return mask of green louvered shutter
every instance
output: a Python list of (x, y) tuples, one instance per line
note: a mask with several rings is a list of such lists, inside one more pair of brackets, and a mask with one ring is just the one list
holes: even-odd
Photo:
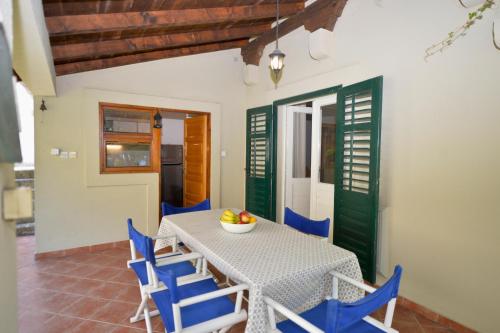
[(247, 110), (246, 155), (246, 210), (257, 215), (274, 221), (273, 210), (274, 197), (273, 184), (274, 162), (273, 155), (273, 109), (271, 105), (260, 107)]
[(364, 279), (375, 283), (376, 273), (376, 261), (378, 210), (380, 136), (381, 120), (382, 90), (382, 76), (342, 88), (338, 97), (336, 144), (336, 171), (334, 215), (334, 244), (351, 251), (357, 255), (362, 271)]

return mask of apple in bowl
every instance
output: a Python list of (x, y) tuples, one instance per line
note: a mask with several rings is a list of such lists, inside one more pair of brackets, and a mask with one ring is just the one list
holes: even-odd
[(245, 233), (250, 231), (254, 229), (257, 221), (255, 217), (250, 215), (247, 211), (243, 211), (236, 215), (232, 210), (226, 209), (220, 219), (221, 226), (227, 231), (233, 233)]

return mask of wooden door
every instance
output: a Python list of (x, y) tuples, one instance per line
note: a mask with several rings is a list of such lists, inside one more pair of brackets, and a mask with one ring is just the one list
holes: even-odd
[(380, 138), (382, 95), (382, 76), (373, 79), (342, 88), (339, 95), (337, 112), (336, 149), (336, 167), (334, 217), (334, 244), (354, 252), (359, 260), (364, 279), (374, 283), (376, 274), (377, 227), (378, 217), (379, 171)]
[(185, 119), (184, 124), (184, 192), (183, 202), (185, 207), (194, 205), (206, 199), (208, 194), (207, 187), (209, 182), (208, 177), (208, 115), (200, 115)]

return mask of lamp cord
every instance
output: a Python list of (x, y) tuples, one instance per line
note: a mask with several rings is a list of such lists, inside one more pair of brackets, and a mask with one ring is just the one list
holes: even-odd
[(276, 49), (279, 49), (278, 45), (279, 35), (279, 0), (277, 0), (276, 3)]

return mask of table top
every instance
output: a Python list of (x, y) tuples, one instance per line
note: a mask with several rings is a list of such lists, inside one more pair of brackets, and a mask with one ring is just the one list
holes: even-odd
[[(166, 216), (162, 220), (163, 224), (170, 222), (175, 233), (179, 235), (181, 240), (206, 256), (209, 261), (216, 260), (230, 266), (236, 278), (249, 283), (256, 283), (263, 286), (278, 280), (286, 279), (289, 274), (294, 275), (314, 269), (320, 269), (326, 273), (336, 266), (356, 258), (355, 254), (351, 252), (295, 230), (287, 226), (279, 224), (257, 217), (257, 225), (251, 232), (242, 234), (234, 234), (224, 230), (220, 224), (219, 219), (225, 209), (216, 209), (212, 210)], [(242, 210), (236, 209), (231, 209), (237, 213)], [(163, 246), (157, 244), (157, 248)]]

